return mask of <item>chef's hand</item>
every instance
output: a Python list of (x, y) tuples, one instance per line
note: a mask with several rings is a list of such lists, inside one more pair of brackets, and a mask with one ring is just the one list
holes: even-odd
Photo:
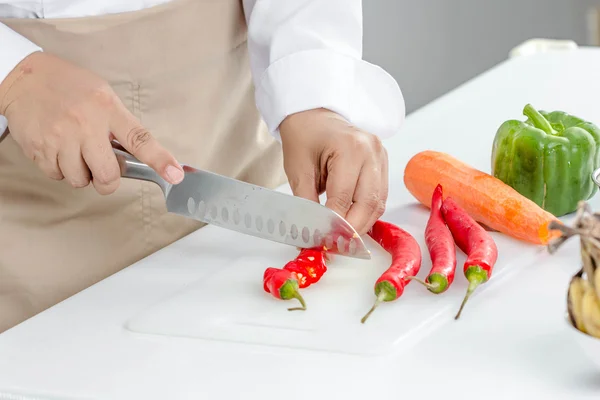
[(158, 174), (171, 183), (177, 183), (183, 179), (183, 170), (173, 156), (156, 141), (153, 137), (126, 108), (104, 79), (88, 71), (47, 53), (37, 52), (24, 59), (0, 84), (0, 114), (7, 118), (11, 135), (20, 146), (26, 156), (33, 160), (48, 177), (57, 180), (65, 179), (74, 187), (86, 187), (91, 181), (98, 194), (110, 194), (116, 190), (120, 181), (120, 169), (109, 140), (116, 138), (130, 153), (153, 168)]
[(384, 212), (388, 194), (388, 163), (387, 152), (377, 137), (353, 126), (336, 113), (323, 109), (315, 109), (288, 116), (280, 126), (284, 158), (284, 167), (294, 195), (319, 202), (318, 196), (326, 191), (327, 201), (325, 205), (347, 219), (359, 234), (365, 234)]

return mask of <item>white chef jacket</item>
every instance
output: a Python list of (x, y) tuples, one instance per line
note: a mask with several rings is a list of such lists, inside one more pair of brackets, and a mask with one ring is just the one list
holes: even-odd
[[(405, 103), (398, 84), (389, 74), (379, 67), (362, 60), (362, 0), (242, 0), (248, 27), (248, 47), (257, 107), (272, 134), (279, 139), (278, 126), (285, 117), (296, 112), (322, 107), (335, 111), (357, 126), (384, 139), (393, 135), (400, 129), (405, 116)], [(12, 17), (27, 18), (59, 18), (80, 17), (138, 10), (172, 0), (0, 0), (0, 18)], [(44, 51), (40, 47), (0, 23), (0, 83), (23, 58), (36, 51)], [(6, 130), (6, 119), (0, 115), (0, 131)]]

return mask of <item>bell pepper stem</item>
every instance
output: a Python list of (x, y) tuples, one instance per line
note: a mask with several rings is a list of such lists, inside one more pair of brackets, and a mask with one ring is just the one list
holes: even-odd
[(476, 289), (479, 285), (486, 282), (488, 278), (487, 273), (479, 266), (475, 265), (467, 268), (465, 275), (469, 283), (469, 285), (465, 296), (462, 302), (458, 312), (455, 317), (457, 321), (460, 317), (465, 305), (472, 294)]
[(537, 110), (530, 104), (528, 104), (524, 107), (523, 114), (529, 118), (535, 127), (542, 130), (546, 133), (552, 135), (556, 134), (556, 132), (553, 128), (548, 120)]

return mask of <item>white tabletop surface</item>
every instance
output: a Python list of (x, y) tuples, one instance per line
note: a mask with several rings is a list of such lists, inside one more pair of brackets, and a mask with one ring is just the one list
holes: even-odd
[[(585, 356), (570, 336), (564, 321), (566, 287), (571, 274), (578, 269), (576, 241), (552, 257), (541, 250), (537, 258), (512, 267), (503, 280), (490, 281), (484, 291), (474, 297), (459, 322), (448, 317), (413, 346), (385, 356), (367, 357), (337, 353), (135, 333), (124, 328), (130, 318), (205, 278), (232, 258), (232, 240), (252, 240), (209, 226), (0, 335), (0, 398), (101, 399), (263, 399), (443, 399), (597, 399), (600, 394), (600, 372)], [(508, 60), (409, 116), (401, 134), (387, 142), (390, 162), (390, 194), (387, 217), (414, 202), (403, 185), (403, 168), (410, 157), (422, 149), (443, 150), (487, 172), (494, 132), (505, 119), (520, 118), (522, 107), (529, 102), (539, 109), (563, 110), (600, 123), (600, 50), (582, 49), (577, 51), (532, 56)], [(458, 266), (457, 281), (463, 276)]]

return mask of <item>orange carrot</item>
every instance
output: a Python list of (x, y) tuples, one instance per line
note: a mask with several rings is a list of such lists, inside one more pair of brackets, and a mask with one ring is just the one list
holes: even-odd
[(432, 194), (438, 184), (442, 185), (444, 198), (451, 197), (478, 222), (502, 233), (524, 241), (536, 244), (547, 244), (549, 240), (560, 235), (559, 231), (549, 231), (548, 226), (551, 221), (557, 221), (557, 218), (540, 207), (497, 178), (474, 168), (447, 154), (433, 151), (424, 151), (415, 155), (408, 163), (405, 169), (404, 182), (410, 193), (419, 201), (427, 207), (431, 207)]

